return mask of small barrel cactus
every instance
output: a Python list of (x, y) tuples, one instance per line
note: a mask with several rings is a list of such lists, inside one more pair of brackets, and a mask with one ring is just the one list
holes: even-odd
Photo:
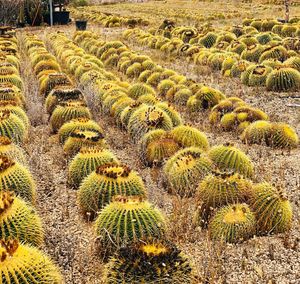
[(149, 132), (144, 135), (139, 142), (141, 159), (145, 165), (152, 166), (153, 164), (157, 165), (161, 165), (164, 161), (166, 159), (173, 155), (180, 149), (180, 145), (176, 142), (170, 133), (165, 131), (161, 129), (157, 129)]
[(74, 155), (78, 153), (82, 147), (95, 147), (107, 148), (106, 142), (102, 133), (98, 131), (94, 130), (75, 130), (75, 131), (71, 133), (69, 137), (66, 140), (63, 148), (66, 155), (70, 156)]
[(134, 141), (138, 141), (143, 135), (152, 130), (159, 129), (167, 130), (171, 130), (173, 126), (172, 122), (169, 116), (161, 109), (155, 106), (142, 106), (136, 110), (131, 116), (129, 120), (128, 127), (128, 131), (130, 135), (134, 140)]
[(138, 284), (143, 283), (162, 283), (187, 284), (192, 282), (192, 269), (188, 260), (174, 244), (169, 241), (163, 240), (147, 239), (135, 243), (127, 247), (121, 248), (119, 252), (112, 257), (107, 265), (105, 273), (105, 283), (111, 284), (126, 283)]
[(3, 154), (0, 154), (0, 191), (12, 190), (15, 194), (32, 203), (34, 203), (35, 199), (36, 193), (35, 183), (31, 174), (25, 167), (15, 162), (7, 156)]
[(79, 189), (78, 198), (79, 206), (85, 213), (89, 213), (94, 215), (102, 208), (109, 203), (110, 203), (114, 196), (120, 195), (125, 196), (137, 196), (144, 197), (146, 193), (146, 190), (143, 182), (140, 176), (136, 172), (131, 170), (127, 165), (120, 165), (113, 163), (107, 163), (97, 168), (97, 169), (84, 179)]
[(151, 204), (146, 201), (141, 201), (139, 197), (129, 197), (119, 196), (114, 198), (114, 201), (109, 204), (103, 209), (101, 211), (95, 223), (95, 228), (99, 241), (100, 247), (107, 250), (105, 254), (107, 255), (120, 247), (147, 237), (164, 238), (166, 226), (164, 218), (160, 211)]
[(69, 184), (76, 188), (80, 185), (81, 181), (100, 166), (105, 165), (103, 164), (118, 162), (118, 161), (114, 154), (110, 151), (106, 149), (99, 147), (94, 147), (88, 148), (82, 147), (80, 151), (71, 161), (69, 165), (68, 174), (68, 180)]
[(236, 204), (232, 205), (229, 205), (219, 209), (211, 220), (209, 224), (209, 231), (210, 237), (214, 240), (219, 241), (223, 241), (231, 243), (237, 243), (242, 242), (252, 237), (256, 232), (256, 221), (255, 216), (247, 204)]
[(54, 133), (56, 133), (63, 124), (73, 119), (78, 118), (85, 118), (89, 119), (91, 118), (91, 114), (88, 108), (83, 102), (79, 101), (70, 101), (56, 107), (51, 116), (50, 121), (51, 126)]
[(137, 99), (142, 96), (152, 94), (150, 95), (155, 95), (155, 93), (154, 89), (149, 86), (149, 85), (141, 83), (135, 83), (137, 84), (133, 84), (128, 90), (128, 96), (134, 99)]
[(5, 136), (12, 140), (13, 142), (18, 144), (23, 142), (27, 136), (28, 132), (24, 123), (18, 116), (6, 110), (4, 110), (0, 112), (0, 134), (1, 136)]
[(200, 211), (196, 213), (199, 214), (200, 223), (204, 225), (217, 208), (227, 205), (241, 202), (245, 202), (251, 193), (252, 188), (252, 184), (249, 180), (245, 179), (238, 174), (228, 173), (224, 173), (216, 171), (204, 178), (200, 183), (197, 189), (197, 198), (200, 204), (199, 210)]
[(40, 246), (43, 242), (44, 235), (42, 226), (41, 221), (39, 217), (33, 208), (20, 198), (14, 196), (13, 192), (5, 191), (1, 191), (0, 194), (0, 238), (6, 240), (12, 239), (16, 239), (21, 242), (30, 244), (36, 246)]
[(44, 254), (36, 248), (26, 245), (21, 244), (16, 240), (11, 240), (7, 241), (1, 240), (0, 243), (0, 272), (2, 276), (2, 283), (22, 283), (21, 280), (24, 283), (41, 284), (39, 283), (50, 284), (63, 284), (62, 277), (58, 269), (52, 262), (49, 257)]
[(297, 147), (299, 143), (299, 138), (295, 130), (290, 125), (283, 123), (273, 123), (272, 126), (271, 135), (269, 143), (271, 146), (279, 148), (286, 148), (288, 149), (293, 148), (297, 148)]
[(0, 136), (0, 153), (4, 154), (5, 155), (9, 158), (25, 166), (29, 165), (28, 164), (26, 157), (25, 151), (19, 146), (13, 143), (12, 142), (8, 137), (4, 136)]
[(96, 121), (86, 118), (76, 118), (78, 119), (73, 119), (67, 122), (62, 125), (58, 132), (59, 138), (59, 140), (62, 145), (71, 134), (72, 133), (76, 131), (97, 131), (101, 133), (103, 133), (102, 129)]
[(285, 191), (283, 188), (273, 186), (266, 182), (255, 185), (253, 188), (253, 194), (250, 200), (251, 207), (256, 214), (258, 230), (261, 234), (282, 233), (287, 231), (291, 228), (292, 224), (292, 208)]
[(239, 173), (245, 177), (252, 177), (254, 173), (254, 166), (252, 162), (248, 156), (242, 151), (232, 145), (232, 144), (228, 143), (227, 144), (214, 146), (209, 150), (208, 155), (213, 162), (221, 171), (228, 172), (232, 172)]
[(180, 145), (184, 147), (191, 147), (193, 146), (201, 148), (203, 150), (208, 150), (209, 147), (209, 143), (207, 138), (205, 134), (197, 129), (191, 126), (187, 125), (181, 125), (174, 128), (170, 131), (170, 133), (176, 142)]
[(179, 151), (168, 160), (165, 165), (164, 170), (164, 174), (171, 191), (182, 196), (192, 196), (195, 192), (198, 184), (212, 169), (212, 161), (203, 152), (200, 148), (194, 147), (190, 147)]
[(299, 91), (300, 89), (300, 72), (293, 68), (281, 68), (277, 69), (274, 69), (268, 76), (266, 82), (266, 86), (268, 91), (283, 92), (295, 91)]

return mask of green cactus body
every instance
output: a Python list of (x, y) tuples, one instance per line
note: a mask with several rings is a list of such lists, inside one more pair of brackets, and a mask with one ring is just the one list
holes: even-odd
[(1, 136), (5, 136), (7, 137), (17, 144), (19, 144), (23, 142), (27, 136), (27, 131), (25, 126), (21, 119), (16, 115), (6, 110), (2, 111), (0, 111), (0, 134)]
[(136, 172), (131, 170), (128, 166), (115, 164), (105, 164), (97, 168), (97, 169), (84, 179), (79, 189), (78, 198), (79, 205), (83, 212), (92, 214), (93, 216), (104, 207), (111, 202), (114, 197), (118, 195), (127, 196), (137, 196), (144, 197), (146, 193), (146, 189), (142, 180)]
[(299, 138), (296, 132), (290, 125), (283, 123), (273, 123), (270, 135), (269, 144), (274, 147), (281, 148), (297, 148), (297, 147), (299, 143)]
[(252, 71), (249, 76), (249, 80), (248, 85), (251, 86), (265, 86), (267, 77), (271, 72), (272, 70), (272, 68), (267, 66), (257, 65)]
[(51, 115), (56, 107), (57, 106), (61, 103), (64, 102), (77, 100), (75, 101), (81, 101), (82, 103), (86, 103), (86, 101), (82, 93), (79, 89), (71, 88), (67, 86), (62, 86), (64, 87), (58, 87), (53, 89), (49, 94), (46, 99), (45, 103), (47, 112)]
[(155, 91), (149, 86), (145, 84), (141, 83), (138, 83), (131, 86), (128, 91), (128, 94), (131, 98), (135, 99), (137, 99), (141, 96), (146, 95), (152, 94), (150, 95), (155, 95)]
[(108, 253), (113, 251), (120, 247), (147, 237), (164, 238), (166, 226), (164, 218), (160, 211), (147, 201), (140, 201), (140, 198), (136, 197), (124, 197), (116, 197), (115, 200), (102, 209), (95, 223), (96, 232), (102, 248), (107, 249)]
[(69, 136), (66, 140), (63, 147), (65, 154), (69, 156), (76, 155), (80, 150), (83, 147), (89, 148), (94, 147), (107, 148), (106, 142), (102, 133), (96, 130), (74, 130)]
[(245, 179), (238, 174), (228, 173), (215, 172), (205, 177), (199, 185), (197, 189), (197, 195), (200, 205), (199, 210), (200, 218), (199, 222), (205, 224), (209, 218), (215, 211), (217, 209), (223, 206), (236, 203), (243, 202), (250, 196), (252, 188), (252, 184), (249, 180)]
[(54, 132), (57, 132), (62, 125), (67, 122), (73, 119), (78, 118), (85, 118), (89, 119), (91, 118), (91, 114), (89, 110), (85, 104), (79, 101), (73, 101), (71, 102), (67, 102), (63, 105), (59, 106), (56, 107), (51, 116), (50, 121), (51, 126)]
[(29, 166), (28, 165), (27, 159), (26, 159), (24, 150), (20, 147), (14, 144), (8, 137), (4, 136), (0, 136), (0, 153), (5, 155), (9, 158), (25, 166)]
[(256, 230), (256, 221), (254, 213), (251, 210), (246, 204), (235, 204), (233, 205), (229, 205), (218, 210), (214, 216), (211, 220), (209, 224), (209, 231), (210, 237), (214, 240), (219, 241), (223, 241), (231, 243), (238, 243), (246, 240), (250, 238), (255, 234)]
[(17, 195), (29, 202), (34, 203), (36, 194), (35, 183), (29, 171), (24, 167), (20, 164), (16, 163), (5, 155), (1, 154), (0, 157), (0, 191), (11, 190)]
[(162, 283), (187, 284), (192, 282), (192, 269), (188, 260), (176, 247), (173, 243), (167, 241), (151, 240), (151, 239), (135, 243), (130, 246), (123, 248), (116, 254), (112, 257), (106, 267), (105, 278), (106, 283), (110, 284), (129, 283), (136, 284), (145, 283), (149, 284)]
[(257, 222), (258, 230), (261, 234), (282, 233), (287, 231), (291, 228), (292, 224), (292, 208), (284, 190), (281, 188), (277, 188), (268, 183), (264, 182), (265, 183), (258, 184), (253, 187), (253, 195), (250, 200), (251, 207), (255, 213), (257, 218)]
[(197, 129), (193, 127), (186, 125), (181, 125), (174, 128), (170, 132), (173, 138), (177, 143), (183, 147), (191, 147), (193, 146), (201, 148), (203, 150), (208, 150), (209, 146), (209, 143), (207, 138), (205, 134)]
[(200, 148), (194, 147), (190, 147), (179, 151), (168, 160), (165, 165), (164, 169), (164, 173), (167, 181), (170, 187), (171, 191), (182, 196), (190, 196), (194, 194), (196, 190), (198, 184), (212, 169), (212, 163), (210, 159), (206, 156)]
[(79, 118), (77, 119), (73, 119), (67, 122), (62, 125), (58, 132), (59, 138), (60, 143), (64, 143), (71, 134), (72, 133), (76, 131), (98, 131), (99, 133), (103, 133), (103, 129), (99, 126), (99, 124), (94, 121), (87, 118)]
[(23, 94), (19, 88), (13, 85), (8, 83), (9, 84), (1, 84), (0, 87), (0, 100), (3, 101), (13, 101), (18, 105), (22, 107), (26, 106), (25, 105), (25, 98)]
[(68, 183), (75, 187), (78, 187), (84, 178), (94, 171), (99, 167), (107, 163), (117, 163), (118, 161), (114, 154), (108, 150), (102, 148), (97, 147), (93, 148), (82, 148), (78, 154), (72, 159), (69, 165), (68, 174)]
[(161, 165), (164, 161), (166, 159), (173, 155), (180, 149), (180, 145), (174, 140), (171, 134), (161, 129), (157, 129), (149, 132), (143, 136), (139, 142), (141, 159), (145, 165), (152, 166), (153, 164), (157, 165)]
[(272, 125), (269, 121), (259, 120), (252, 123), (246, 128), (242, 134), (242, 139), (244, 143), (249, 144), (264, 144), (269, 145), (269, 140), (271, 135)]
[(128, 131), (130, 135), (134, 141), (138, 141), (143, 135), (152, 130), (156, 129), (171, 130), (173, 126), (172, 121), (168, 115), (161, 109), (155, 106), (141, 106), (132, 114), (129, 120), (128, 125)]
[(40, 84), (40, 90), (41, 94), (47, 97), (50, 92), (54, 87), (61, 86), (71, 86), (72, 84), (71, 80), (68, 78), (66, 74), (62, 73), (53, 73), (43, 79), (42, 80)]
[(297, 91), (300, 90), (300, 72), (293, 68), (279, 68), (281, 69), (276, 69), (271, 72), (268, 76), (266, 82), (266, 86), (268, 91), (283, 92), (293, 91)]
[(10, 192), (0, 191), (0, 237), (2, 240), (17, 239), (18, 241), (36, 246), (40, 246), (43, 242), (44, 234), (42, 226), (41, 221), (34, 209), (24, 201), (20, 198), (16, 197)]
[(41, 284), (39, 283), (48, 284), (63, 284), (62, 277), (58, 269), (47, 256), (40, 251), (36, 248), (27, 245), (19, 244), (17, 240), (13, 240), (5, 241), (2, 240), (0, 246), (0, 253), (1, 257), (0, 262), (0, 272), (2, 276), (2, 283), (24, 283)]
[(209, 150), (208, 155), (213, 162), (221, 171), (227, 172), (231, 172), (239, 173), (245, 177), (249, 177), (253, 176), (254, 170), (254, 166), (249, 157), (243, 152), (237, 148), (230, 144), (225, 144), (223, 145), (218, 145), (213, 147)]

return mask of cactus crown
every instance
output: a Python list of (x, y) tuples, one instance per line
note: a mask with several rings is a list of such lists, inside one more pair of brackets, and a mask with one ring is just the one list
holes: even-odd
[(64, 101), (60, 103), (61, 106), (68, 107), (86, 107), (86, 104), (84, 102), (76, 100), (70, 100), (68, 101)]
[(14, 200), (14, 194), (12, 192), (6, 191), (8, 192), (1, 192), (0, 195), (0, 214), (1, 214), (7, 210), (13, 204)]
[(1, 121), (5, 120), (9, 118), (11, 113), (10, 112), (9, 110), (1, 110), (0, 113), (0, 121)]
[(158, 256), (167, 253), (169, 251), (167, 247), (159, 243), (148, 243), (140, 246), (140, 251), (148, 255)]
[(9, 137), (4, 136), (0, 136), (0, 146), (10, 145), (12, 143), (11, 140), (12, 139), (7, 138)]
[(123, 209), (127, 211), (131, 210), (135, 210), (140, 209), (144, 207), (143, 198), (144, 197), (138, 196), (129, 196), (117, 195), (119, 196), (114, 196), (112, 202), (113, 200), (114, 204)]
[(103, 134), (101, 132), (97, 131), (89, 131), (83, 130), (85, 131), (77, 130), (70, 134), (70, 137), (79, 138), (96, 142), (104, 138)]
[(244, 222), (247, 220), (247, 215), (246, 217), (247, 211), (246, 207), (240, 206), (241, 207), (232, 206), (232, 210), (231, 210), (224, 215), (223, 222), (229, 224), (243, 223)]
[(254, 69), (253, 74), (258, 75), (262, 75), (264, 74), (266, 70), (265, 66), (261, 65), (259, 65)]
[(6, 155), (0, 154), (0, 172), (1, 172), (7, 169), (15, 164), (15, 162), (13, 161), (8, 157)]
[(126, 165), (118, 165), (115, 163), (108, 163), (98, 167), (96, 171), (97, 174), (106, 176), (108, 178), (116, 179), (120, 177), (128, 177), (131, 171), (131, 169)]
[(0, 262), (4, 262), (7, 258), (8, 257), (12, 256), (15, 253), (19, 246), (19, 244), (17, 240), (11, 240), (7, 241), (1, 240), (0, 243)]
[(93, 146), (95, 147), (83, 147), (80, 149), (80, 153), (83, 154), (92, 155), (103, 152), (103, 151), (107, 151), (102, 147), (98, 146)]
[(187, 151), (184, 156), (180, 157), (176, 163), (179, 168), (184, 167), (188, 167), (192, 168), (194, 166), (195, 162), (196, 159), (200, 158), (201, 154), (197, 152)]
[(160, 110), (159, 112), (155, 107), (152, 107), (147, 110), (145, 114), (145, 120), (148, 126), (153, 126), (153, 127), (159, 124), (163, 121), (163, 114)]

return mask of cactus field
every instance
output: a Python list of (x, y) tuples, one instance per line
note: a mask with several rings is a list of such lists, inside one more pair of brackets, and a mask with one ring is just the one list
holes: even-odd
[[(42, 18), (48, 1), (19, 1), (13, 9), (0, 1), (0, 62), (0, 284), (153, 284), (300, 284), (300, 2), (293, 0), (198, 1), (194, 0), (106, 1), (65, 1), (71, 18), (70, 24), (48, 26)], [(78, 28), (79, 21), (87, 21), (87, 29)], [(4, 9), (11, 10), (11, 15), (5, 17)]]

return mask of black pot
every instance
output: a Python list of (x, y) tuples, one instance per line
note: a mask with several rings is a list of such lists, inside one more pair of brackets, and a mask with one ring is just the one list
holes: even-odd
[(87, 25), (87, 21), (80, 20), (76, 20), (78, 21), (75, 21), (76, 26), (76, 30), (86, 30)]
[[(53, 12), (53, 24), (63, 25), (67, 25), (68, 24), (70, 20), (69, 16), (70, 12), (68, 11), (57, 11)], [(50, 25), (50, 15), (48, 14), (44, 16), (44, 21), (48, 24)]]

